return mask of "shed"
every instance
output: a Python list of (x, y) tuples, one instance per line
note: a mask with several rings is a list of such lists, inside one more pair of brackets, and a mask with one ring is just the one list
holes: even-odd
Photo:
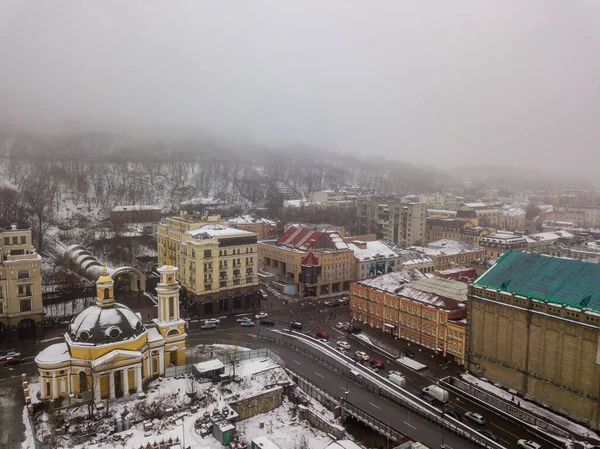
[(225, 368), (224, 364), (220, 360), (216, 359), (213, 359), (202, 362), (193, 365), (192, 372), (195, 377), (199, 379), (211, 379), (218, 378), (222, 374), (224, 374)]

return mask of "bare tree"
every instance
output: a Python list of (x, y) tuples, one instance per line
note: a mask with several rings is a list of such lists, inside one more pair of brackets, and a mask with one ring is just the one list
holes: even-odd
[(56, 184), (50, 167), (43, 161), (38, 162), (33, 165), (31, 174), (26, 184), (24, 184), (23, 197), (27, 209), (32, 216), (33, 220), (32, 225), (33, 233), (37, 248), (41, 251), (44, 249), (44, 234), (51, 222), (54, 214), (53, 205), (53, 200), (56, 193)]

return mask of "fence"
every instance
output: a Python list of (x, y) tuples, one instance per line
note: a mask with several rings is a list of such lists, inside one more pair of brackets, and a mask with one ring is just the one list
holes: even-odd
[(549, 433), (565, 438), (571, 438), (570, 433), (540, 418), (517, 406), (480, 389), (473, 385), (458, 379), (452, 377), (448, 377), (440, 380), (440, 383), (452, 390), (458, 390), (471, 396), (480, 402), (499, 410), (510, 417), (546, 431)]
[(287, 340), (262, 334), (259, 338), (287, 347), (323, 365), (376, 395), (411, 410), (439, 426), (447, 429), (467, 440), (482, 447), (493, 449), (505, 449), (502, 445), (489, 441), (461, 422), (450, 419), (445, 419), (441, 411), (418, 400), (409, 398), (412, 394), (405, 391), (399, 392), (397, 386), (393, 389), (383, 388), (371, 379), (363, 375), (358, 377), (352, 376), (350, 370), (355, 366), (352, 362), (340, 363), (334, 358), (321, 353), (317, 354), (309, 352), (306, 348), (297, 344), (292, 340)]

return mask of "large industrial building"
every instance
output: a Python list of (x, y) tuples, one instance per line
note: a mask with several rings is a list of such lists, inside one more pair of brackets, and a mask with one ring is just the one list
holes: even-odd
[(549, 408), (566, 415), (595, 429), (599, 429), (600, 391), (600, 265), (536, 254), (511, 251), (503, 255), (496, 264), (470, 285), (468, 293), (468, 369), (475, 374), (488, 378), (491, 382), (501, 384)]

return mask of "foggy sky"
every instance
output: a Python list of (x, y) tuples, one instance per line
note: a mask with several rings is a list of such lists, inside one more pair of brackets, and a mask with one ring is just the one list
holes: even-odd
[(140, 123), (164, 126), (196, 126), (218, 134), (230, 134), (267, 143), (303, 142), (350, 154), (385, 157), (444, 167), (469, 164), (498, 163), (594, 173), (600, 169), (600, 0), (463, 0), (441, 1), (411, 0), (379, 0), (151, 1), (102, 0), (86, 1), (0, 0), (0, 118), (22, 123), (55, 122), (73, 118), (86, 123)]

